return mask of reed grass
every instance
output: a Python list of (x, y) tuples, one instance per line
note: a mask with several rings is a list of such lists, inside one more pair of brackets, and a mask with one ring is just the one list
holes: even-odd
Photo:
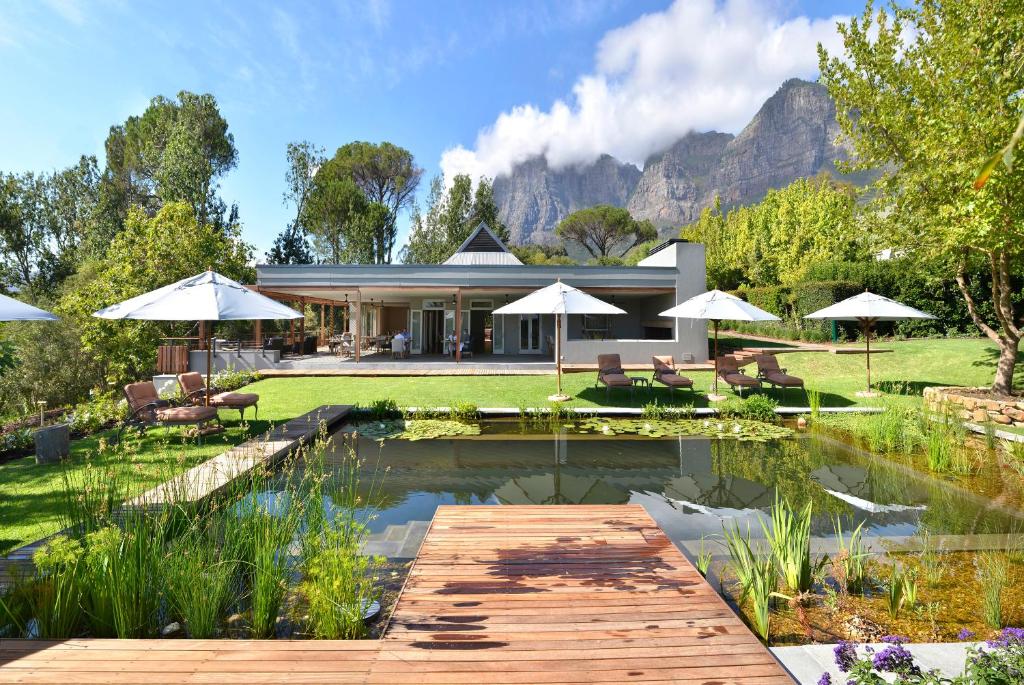
[(897, 619), (902, 608), (906, 600), (906, 585), (904, 573), (897, 565), (893, 565), (889, 580), (886, 586), (885, 603), (886, 608), (891, 618)]
[(751, 568), (752, 572), (752, 580), (749, 593), (752, 606), (753, 621), (755, 630), (762, 641), (767, 644), (770, 635), (771, 621), (771, 601), (776, 595), (777, 575), (771, 558), (767, 557), (756, 561)]
[(701, 536), (699, 552), (696, 557), (696, 567), (698, 571), (702, 576), (706, 577), (712, 560), (712, 554), (710, 550), (706, 549), (705, 542), (705, 536)]
[(810, 591), (813, 585), (815, 574), (821, 567), (825, 560), (812, 561), (810, 550), (810, 534), (813, 505), (810, 500), (800, 511), (795, 511), (786, 500), (776, 493), (775, 502), (771, 510), (771, 523), (770, 527), (762, 518), (761, 523), (778, 572), (789, 592), (799, 595)]
[(1003, 591), (1008, 581), (1009, 565), (1006, 556), (997, 552), (983, 552), (976, 556), (977, 575), (981, 588), (982, 619), (990, 627), (996, 629), (1003, 627), (1004, 617), (1002, 598)]
[(833, 574), (843, 591), (849, 593), (862, 593), (867, 579), (867, 560), (870, 556), (863, 538), (863, 527), (867, 521), (863, 521), (852, 531), (848, 543), (844, 536), (841, 521), (837, 516), (834, 520), (834, 529), (839, 552), (833, 561)]
[(730, 568), (741, 587), (741, 592), (738, 602), (742, 603), (751, 591), (756, 578), (758, 559), (759, 555), (751, 548), (749, 526), (745, 533), (741, 533), (738, 523), (733, 521), (731, 526), (723, 522), (723, 538), (731, 560)]

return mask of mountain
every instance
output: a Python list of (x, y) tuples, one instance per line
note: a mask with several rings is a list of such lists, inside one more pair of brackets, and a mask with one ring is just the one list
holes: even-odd
[(649, 219), (661, 229), (673, 229), (692, 221), (720, 195), (724, 208), (759, 201), (769, 189), (783, 187), (798, 178), (812, 176), (824, 171), (839, 176), (834, 163), (845, 156), (846, 150), (833, 144), (839, 134), (835, 105), (824, 86), (797, 79), (789, 79), (771, 96), (739, 135), (715, 132), (691, 132), (645, 162), (643, 172), (606, 154), (591, 164), (552, 170), (541, 156), (516, 166), (509, 175), (496, 177), (493, 185), (501, 216), (510, 230), (513, 242), (549, 242), (556, 223), (576, 209), (603, 203), (627, 207), (636, 218)]
[(500, 176), (494, 179), (494, 193), (502, 219), (509, 228), (512, 243), (546, 242), (545, 233), (549, 234), (560, 220), (573, 211), (602, 203), (625, 206), (642, 173), (634, 165), (622, 163), (607, 155), (602, 155), (597, 161), (583, 167), (572, 166), (557, 170), (551, 170), (543, 157), (534, 158), (517, 166), (510, 176)]

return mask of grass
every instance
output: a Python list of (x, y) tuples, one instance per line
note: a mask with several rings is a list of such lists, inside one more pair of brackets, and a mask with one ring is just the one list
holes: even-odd
[[(230, 412), (223, 412), (228, 431), (206, 439), (202, 445), (183, 438), (178, 430), (151, 430), (128, 455), (135, 469), (133, 491), (141, 491), (265, 429), (327, 403), (370, 405), (391, 399), (403, 406), (546, 407), (555, 384), (553, 376), (478, 376), (430, 377), (318, 377), (265, 379), (246, 388), (261, 395), (260, 419), (243, 428)], [(992, 382), (997, 348), (983, 339), (933, 339), (879, 343), (878, 347), (894, 351), (872, 358), (875, 386), (888, 392), (887, 404), (910, 407), (919, 406), (921, 390), (928, 385), (985, 386)], [(63, 466), (36, 466), (30, 457), (0, 464), (0, 552), (59, 530)], [(783, 354), (780, 361), (793, 374), (805, 378), (808, 390), (815, 391), (822, 407), (879, 403), (854, 396), (865, 384), (864, 356), (811, 352)], [(694, 380), (698, 393), (676, 392), (674, 399), (667, 388), (657, 387), (651, 392), (613, 389), (610, 395), (594, 387), (594, 372), (569, 373), (563, 376), (563, 390), (573, 398), (570, 407), (629, 406), (640, 408), (657, 403), (658, 407), (708, 406), (704, 392), (712, 385), (711, 371), (684, 372)], [(109, 433), (73, 442), (72, 471), (116, 457), (100, 449), (100, 438), (109, 439)], [(763, 392), (784, 404), (808, 404), (804, 393), (767, 391)], [(1024, 383), (1024, 362), (1018, 365), (1018, 383)], [(648, 376), (649, 372), (636, 371), (629, 374)]]

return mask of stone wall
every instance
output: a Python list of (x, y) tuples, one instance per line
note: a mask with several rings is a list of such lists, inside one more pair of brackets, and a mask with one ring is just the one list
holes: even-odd
[(1024, 427), (1024, 398), (1013, 401), (991, 399), (973, 395), (971, 391), (984, 394), (988, 389), (972, 389), (952, 387), (927, 387), (923, 392), (925, 406), (934, 411), (959, 410), (960, 416), (966, 420), (981, 424), (988, 422), (1019, 427)]

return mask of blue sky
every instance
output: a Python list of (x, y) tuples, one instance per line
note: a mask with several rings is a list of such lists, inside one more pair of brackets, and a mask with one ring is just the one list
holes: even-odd
[[(221, 183), (225, 200), (238, 202), (247, 238), (262, 254), (292, 215), (282, 203), (287, 142), (307, 139), (332, 151), (350, 140), (390, 141), (411, 149), (428, 178), (444, 169), (492, 175), (528, 154), (547, 154), (551, 164), (583, 163), (600, 149), (634, 163), (687, 128), (737, 130), (786, 76), (814, 77), (813, 45), (831, 34), (832, 17), (862, 11), (863, 2), (723, 0), (648, 0), (399, 1), (288, 3), (112, 0), (2, 0), (0, 8), (0, 172), (48, 171), (71, 164), (81, 154), (96, 154), (102, 162), (102, 146), (108, 127), (144, 110), (151, 96), (186, 90), (214, 93), (235, 137), (240, 163)], [(752, 36), (768, 36), (758, 51), (745, 54)]]

